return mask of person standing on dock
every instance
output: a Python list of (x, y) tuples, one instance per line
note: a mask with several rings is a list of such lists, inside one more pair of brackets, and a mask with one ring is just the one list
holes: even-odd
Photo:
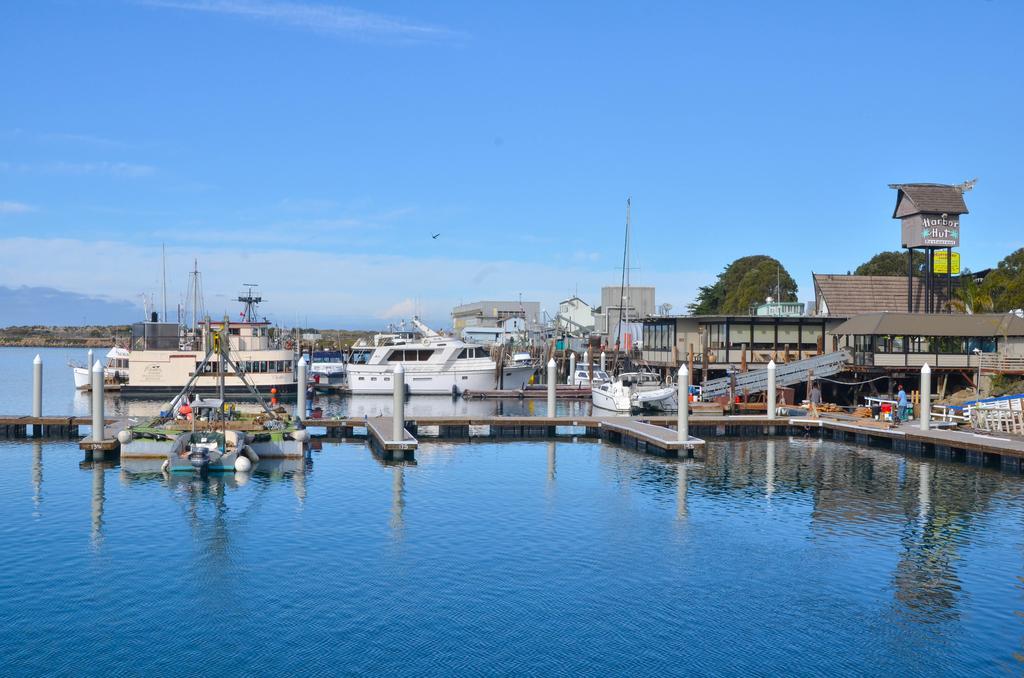
[(822, 402), (822, 397), (820, 388), (817, 382), (813, 382), (809, 395), (810, 412), (816, 417), (818, 416), (818, 409)]
[(897, 408), (896, 423), (899, 423), (907, 419), (908, 415), (907, 413), (908, 403), (907, 395), (902, 384), (898, 385), (897, 404)]

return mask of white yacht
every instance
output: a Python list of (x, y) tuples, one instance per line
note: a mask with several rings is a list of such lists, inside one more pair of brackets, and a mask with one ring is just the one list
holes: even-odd
[(656, 375), (643, 372), (621, 373), (617, 379), (600, 384), (592, 388), (592, 399), (594, 406), (602, 409), (619, 412), (658, 411), (672, 411), (677, 410), (676, 388), (669, 386), (662, 386)]
[[(106, 364), (104, 368), (104, 376), (107, 384), (120, 384), (127, 381), (129, 373), (129, 350), (114, 345), (106, 355)], [(91, 388), (91, 366), (84, 366), (74, 363), (68, 363), (73, 370), (74, 385), (77, 390), (84, 390)]]
[(392, 377), (394, 368), (400, 364), (404, 367), (407, 392), (411, 394), (456, 394), (466, 390), (523, 389), (536, 368), (532, 363), (516, 361), (499, 368), (488, 349), (438, 334), (414, 317), (413, 322), (422, 336), (412, 336), (408, 333), (377, 335), (374, 346), (353, 346), (346, 368), (346, 379), (352, 394), (379, 394), (392, 393), (394, 388)]

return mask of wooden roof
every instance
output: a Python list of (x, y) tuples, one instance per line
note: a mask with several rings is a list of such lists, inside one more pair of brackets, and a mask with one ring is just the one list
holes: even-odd
[[(961, 187), (952, 185), (921, 183), (913, 184), (891, 184), (890, 187), (898, 190), (895, 210), (892, 218), (897, 218), (919, 213), (927, 213), (957, 215), (968, 213)], [(904, 202), (904, 197), (909, 200), (910, 206)]]
[[(867, 313), (882, 312), (907, 312), (907, 279), (903, 276), (874, 276), (813, 274), (816, 301), (815, 308), (820, 310), (822, 297), (828, 310), (828, 316), (851, 317)], [(922, 278), (915, 277), (913, 281), (914, 308), (924, 308), (924, 287)], [(940, 309), (946, 302), (947, 298), (944, 280), (940, 279), (936, 285), (937, 289), (935, 297)]]
[(978, 314), (972, 315), (950, 314), (888, 313), (882, 312), (862, 315), (848, 320), (833, 330), (836, 335), (888, 335), (976, 337), (1013, 336), (1024, 336), (1024, 320), (1013, 314)]

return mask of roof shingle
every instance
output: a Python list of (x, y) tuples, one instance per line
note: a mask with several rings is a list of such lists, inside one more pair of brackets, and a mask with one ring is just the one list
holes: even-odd
[(897, 217), (896, 212), (904, 195), (912, 202), (917, 211), (909, 214), (924, 213), (947, 214), (956, 215), (968, 213), (961, 187), (950, 185), (917, 183), (919, 184), (893, 184), (889, 186), (898, 190), (896, 205), (893, 218)]
[[(813, 274), (816, 302), (815, 306), (820, 312), (822, 298), (830, 316), (851, 317), (863, 314), (879, 312), (907, 312), (907, 278), (900, 276), (873, 276)], [(924, 308), (924, 285), (920, 278), (915, 277), (913, 281), (914, 308)], [(942, 309), (947, 299), (945, 286), (941, 281), (937, 284), (936, 296), (938, 307)]]

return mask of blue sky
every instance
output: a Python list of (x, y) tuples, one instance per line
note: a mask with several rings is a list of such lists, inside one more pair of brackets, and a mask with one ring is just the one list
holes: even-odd
[(204, 272), (208, 307), (218, 313), (246, 282), (260, 282), (272, 318), (334, 326), (371, 326), (417, 311), (442, 326), (453, 303), (483, 298), (537, 298), (548, 310), (574, 291), (597, 304), (600, 285), (619, 281), (625, 198), (633, 196), (635, 281), (658, 286), (657, 299), (680, 309), (733, 258), (758, 252), (778, 256), (800, 284), (802, 300), (812, 299), (811, 272), (847, 272), (879, 250), (899, 248), (890, 182), (979, 180), (963, 223), (963, 259), (968, 268), (985, 268), (1024, 243), (1013, 202), (1023, 184), (1021, 123), (1024, 85), (1018, 42), (1024, 8), (1018, 1), (565, 3), (393, 2), (340, 4), (265, 0), (34, 0), (0, 7), (0, 286), (39, 285), (130, 300), (159, 289), (159, 250), (166, 242), (171, 303), (182, 295), (193, 256)]

